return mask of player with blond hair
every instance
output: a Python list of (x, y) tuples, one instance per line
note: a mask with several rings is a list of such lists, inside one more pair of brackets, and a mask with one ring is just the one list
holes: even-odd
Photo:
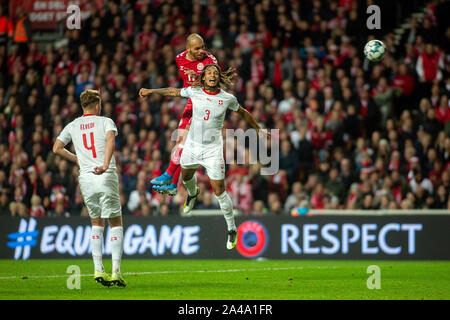
[[(83, 115), (70, 122), (61, 132), (54, 143), (53, 152), (62, 157), (78, 164), (80, 168), (78, 180), (81, 192), (92, 223), (91, 238), (91, 247), (95, 273), (94, 280), (105, 286), (116, 285), (125, 287), (126, 284), (120, 272), (120, 266), (123, 249), (123, 237), (122, 214), (119, 192), (119, 186), (114, 155), (115, 137), (118, 133), (115, 123), (109, 118), (101, 116), (101, 102), (100, 91), (89, 89), (83, 92), (80, 97)], [(111, 229), (110, 243), (112, 256), (112, 274), (110, 277), (105, 271), (102, 261), (103, 247), (103, 236), (105, 224), (107, 218)], [(72, 140), (76, 155), (69, 151), (65, 147)]]

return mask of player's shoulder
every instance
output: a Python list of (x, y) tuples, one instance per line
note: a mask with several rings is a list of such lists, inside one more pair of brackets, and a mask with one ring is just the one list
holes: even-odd
[(232, 94), (222, 89), (221, 90), (219, 94), (220, 96), (224, 98), (233, 100), (237, 98)]
[(213, 62), (211, 63), (217, 64), (217, 60), (215, 56), (211, 53), (209, 51), (205, 51), (206, 58), (211, 61)]
[(115, 122), (110, 118), (105, 116), (99, 116), (96, 118), (100, 119), (98, 120), (104, 122), (102, 123), (113, 124), (115, 127)]
[(97, 118), (98, 119), (102, 121), (112, 121), (112, 119), (108, 117), (104, 116), (96, 116)]
[(74, 119), (73, 120), (66, 124), (64, 128), (66, 128), (70, 129), (77, 125), (78, 121), (79, 123), (82, 117), (78, 117)]
[(203, 91), (201, 87), (197, 86), (190, 86), (184, 89), (191, 91), (191, 93), (199, 94), (203, 94)]
[(186, 59), (186, 55), (188, 51), (186, 50), (178, 54), (175, 58), (176, 61), (181, 61)]

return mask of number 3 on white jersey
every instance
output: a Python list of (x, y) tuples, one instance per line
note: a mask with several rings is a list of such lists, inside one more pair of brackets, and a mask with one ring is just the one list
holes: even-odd
[(208, 110), (205, 110), (206, 116), (202, 119), (206, 120), (209, 120), (210, 112), (210, 110), (206, 109)]
[(86, 133), (83, 133), (82, 137), (83, 139), (83, 144), (86, 149), (92, 151), (92, 154), (94, 159), (97, 158), (96, 149), (95, 150), (94, 139), (94, 133), (92, 132), (90, 132), (90, 146), (87, 145), (87, 138)]

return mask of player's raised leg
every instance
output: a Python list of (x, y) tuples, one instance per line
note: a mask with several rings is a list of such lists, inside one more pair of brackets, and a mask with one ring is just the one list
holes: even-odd
[(112, 271), (111, 280), (112, 284), (119, 286), (125, 287), (126, 283), (121, 274), (120, 269), (121, 260), (123, 249), (123, 234), (122, 217), (118, 216), (113, 218), (109, 218), (109, 223), (111, 230), (110, 236), (111, 236), (110, 240), (110, 244), (112, 257)]
[(103, 249), (104, 220), (101, 218), (91, 218), (92, 225), (91, 234), (91, 246), (92, 256), (94, 264), (94, 278), (96, 282), (100, 283), (105, 286), (111, 286), (111, 281), (110, 276), (105, 272), (102, 261)]
[[(177, 191), (177, 187), (181, 169), (180, 164), (180, 159), (183, 149), (183, 145), (177, 145), (174, 152), (173, 152), (169, 167), (163, 175), (152, 180), (151, 183), (156, 182), (156, 185), (153, 186), (153, 189), (159, 192), (159, 193), (168, 194), (172, 196), (176, 195)], [(170, 183), (166, 183), (166, 182), (170, 179)], [(163, 182), (166, 184), (157, 184)]]
[(175, 196), (177, 194), (178, 182), (181, 171), (181, 167), (179, 165), (173, 176), (173, 179), (171, 184), (163, 185), (158, 186), (158, 185), (153, 186), (152, 188), (158, 192), (162, 194), (167, 194), (171, 196)]
[(214, 180), (210, 179), (211, 185), (218, 200), (222, 213), (223, 214), (227, 224), (228, 235), (227, 238), (227, 243), (226, 245), (227, 249), (232, 249), (236, 246), (237, 240), (237, 230), (234, 217), (233, 210), (233, 205), (232, 200), (227, 191), (226, 193), (224, 180)]
[(170, 175), (166, 170), (162, 175), (158, 177), (151, 180), (151, 184), (158, 186), (166, 185), (167, 184), (171, 184), (173, 179), (173, 175)]
[[(174, 150), (172, 154), (168, 169), (160, 176), (150, 181), (153, 185), (153, 189), (160, 193), (164, 194), (168, 194), (172, 196), (176, 195), (177, 191), (177, 187), (181, 170), (180, 164), (180, 160), (183, 149), (186, 136), (189, 129), (190, 118), (183, 117), (177, 130), (178, 135)], [(188, 111), (183, 114), (192, 115)], [(188, 104), (187, 108), (191, 108), (191, 105)]]

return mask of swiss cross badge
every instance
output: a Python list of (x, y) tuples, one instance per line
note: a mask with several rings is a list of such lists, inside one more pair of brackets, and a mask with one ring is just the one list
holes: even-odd
[(219, 100), (218, 103), (219, 106), (223, 106), (223, 100)]

